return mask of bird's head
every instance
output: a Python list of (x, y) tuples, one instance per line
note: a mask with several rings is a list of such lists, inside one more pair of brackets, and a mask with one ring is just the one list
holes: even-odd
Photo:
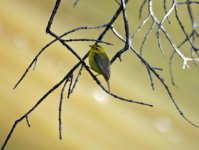
[(91, 47), (91, 51), (102, 52), (104, 52), (103, 46), (102, 48), (100, 45), (96, 44), (93, 45), (88, 45)]

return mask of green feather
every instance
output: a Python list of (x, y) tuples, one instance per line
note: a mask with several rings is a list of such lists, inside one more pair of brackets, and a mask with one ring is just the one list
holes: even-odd
[(101, 46), (95, 44), (91, 46), (91, 50), (89, 56), (89, 62), (91, 69), (92, 69), (96, 72), (102, 75), (105, 79), (108, 85), (109, 92), (110, 90), (109, 81), (110, 77), (110, 64), (109, 59), (104, 50)]

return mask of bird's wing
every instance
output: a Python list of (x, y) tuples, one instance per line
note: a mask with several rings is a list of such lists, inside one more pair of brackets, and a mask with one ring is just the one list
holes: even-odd
[(100, 70), (101, 72), (102, 75), (103, 73), (104, 78), (108, 81), (110, 77), (110, 63), (107, 55), (105, 54), (96, 54), (98, 55), (94, 55), (94, 59), (96, 63), (96, 64)]

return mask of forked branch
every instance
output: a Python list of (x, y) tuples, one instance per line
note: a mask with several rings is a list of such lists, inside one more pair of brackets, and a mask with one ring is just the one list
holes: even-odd
[[(145, 44), (149, 38), (152, 32), (157, 25), (157, 43), (163, 55), (165, 52), (161, 43), (160, 38), (160, 32), (162, 32), (165, 37), (170, 44), (173, 48), (173, 52), (171, 56), (169, 61), (169, 65), (172, 82), (175, 86), (171, 65), (175, 54), (179, 56), (183, 61), (183, 66), (184, 70), (188, 65), (188, 61), (193, 61), (196, 65), (199, 60), (197, 51), (199, 50), (196, 46), (195, 42), (199, 37), (198, 30), (197, 32), (198, 26), (195, 20), (194, 14), (191, 8), (191, 5), (198, 5), (199, 3), (198, 1), (192, 1), (188, 0), (184, 2), (177, 2), (176, 0), (172, 0), (172, 5), (169, 9), (167, 6), (166, 0), (163, 1), (164, 15), (160, 21), (157, 19), (156, 15), (153, 10), (153, 0), (143, 0), (140, 7), (139, 12), (140, 20), (143, 14), (143, 10), (148, 2), (148, 14), (137, 29), (131, 37), (129, 27), (129, 23), (128, 13), (126, 7), (128, 0), (121, 0), (120, 2), (117, 0), (113, 0), (118, 4), (118, 8), (108, 23), (96, 26), (81, 26), (70, 30), (60, 35), (58, 35), (53, 31), (51, 27), (54, 22), (54, 19), (61, 3), (61, 0), (56, 0), (54, 7), (46, 28), (46, 32), (55, 39), (48, 43), (38, 52), (38, 53), (27, 68), (24, 73), (15, 85), (14, 89), (22, 82), (32, 67), (34, 69), (41, 54), (49, 47), (56, 42), (59, 42), (68, 51), (73, 54), (74, 58), (78, 60), (78, 63), (74, 64), (74, 65), (66, 75), (39, 99), (36, 104), (29, 109), (25, 114), (15, 121), (6, 139), (1, 148), (3, 150), (7, 144), (11, 137), (17, 126), (22, 120), (26, 120), (28, 126), (30, 127), (30, 123), (28, 118), (33, 111), (52, 93), (59, 87), (63, 85), (61, 90), (59, 106), (58, 110), (59, 138), (62, 139), (62, 107), (64, 96), (64, 92), (68, 87), (68, 99), (76, 87), (81, 76), (82, 72), (84, 68), (94, 80), (98, 86), (108, 94), (116, 99), (128, 102), (135, 103), (140, 105), (152, 107), (153, 105), (143, 102), (132, 99), (125, 98), (107, 90), (93, 73), (90, 69), (85, 62), (89, 54), (89, 51), (81, 58), (77, 51), (71, 47), (68, 43), (71, 42), (83, 42), (92, 41), (96, 43), (100, 43), (110, 45), (112, 44), (108, 41), (104, 41), (103, 39), (107, 34), (108, 31), (112, 31), (113, 35), (117, 37), (122, 44), (124, 44), (123, 48), (117, 51), (110, 61), (111, 65), (119, 58), (121, 61), (121, 56), (130, 49), (141, 61), (146, 69), (149, 76), (150, 83), (153, 90), (155, 89), (154, 78), (158, 79), (165, 89), (170, 99), (174, 105), (181, 117), (194, 127), (199, 127), (197, 125), (188, 119), (178, 105), (173, 95), (165, 81), (157, 71), (163, 71), (163, 69), (158, 67), (153, 67), (142, 55)], [(169, 24), (173, 22), (169, 16), (174, 12), (180, 28), (186, 38), (179, 44), (174, 43), (170, 35), (164, 27), (164, 23), (167, 18)], [(189, 15), (192, 26), (192, 32), (188, 33), (179, 17), (178, 8), (181, 5), (187, 5)], [(103, 28), (103, 31), (99, 34), (98, 38), (85, 38), (87, 37), (69, 39), (68, 35), (81, 30), (95, 30)], [(150, 20), (154, 21), (151, 25), (143, 38), (140, 50), (136, 50), (132, 44), (132, 41), (149, 21)], [(125, 38), (120, 35), (114, 27), (115, 22), (118, 18), (120, 14), (124, 17), (122, 20), (124, 24), (124, 28)], [(185, 55), (180, 49), (185, 43), (189, 43), (191, 48), (192, 52), (190, 57)], [(78, 4), (79, 0), (74, 0), (74, 7)], [(74, 72), (78, 73), (76, 77), (74, 77)], [(69, 84), (67, 87), (67, 82)]]

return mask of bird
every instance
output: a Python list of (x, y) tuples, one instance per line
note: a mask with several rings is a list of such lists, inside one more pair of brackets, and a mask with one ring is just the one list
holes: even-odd
[(97, 44), (93, 44), (95, 45), (88, 45), (91, 47), (89, 55), (89, 62), (90, 68), (99, 74), (102, 75), (107, 83), (108, 88), (108, 92), (110, 92), (110, 87), (109, 83), (110, 75), (110, 62), (108, 57), (103, 47)]

